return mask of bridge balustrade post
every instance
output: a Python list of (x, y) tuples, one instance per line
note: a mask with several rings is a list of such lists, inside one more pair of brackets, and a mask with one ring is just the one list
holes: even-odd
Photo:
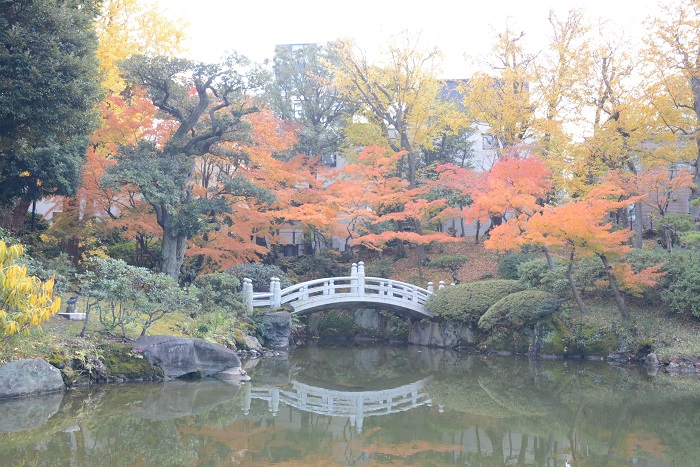
[(248, 384), (247, 385), (243, 385), (244, 396), (243, 400), (242, 409), (244, 415), (248, 415), (250, 411), (252, 399), (252, 395), (251, 391), (252, 385)]
[(356, 418), (355, 422), (357, 431), (358, 433), (362, 433), (364, 417), (364, 396), (358, 396), (356, 403)]
[(440, 281), (439, 284), (438, 290), (441, 290), (445, 288), (445, 283), (444, 281)]
[(253, 291), (252, 280), (248, 278), (243, 278), (243, 295), (246, 315), (250, 315), (253, 311)]
[(427, 289), (429, 294), (433, 294), (434, 292), (434, 286), (433, 282), (428, 282)]
[(413, 286), (412, 289), (412, 296), (411, 300), (414, 302), (418, 302), (418, 288), (415, 286)]
[(334, 295), (335, 293), (335, 287), (334, 280), (330, 280), (329, 283), (329, 289), (328, 294), (330, 295)]
[(271, 298), (271, 308), (275, 309), (281, 307), (281, 287), (279, 278), (273, 277), (271, 280), (270, 288)]
[(358, 264), (358, 295), (362, 297), (363, 296), (365, 295), (365, 267), (364, 262), (360, 261)]
[(269, 409), (273, 416), (276, 416), (279, 410), (279, 398), (280, 392), (279, 388), (273, 388), (271, 391), (271, 397), (269, 403)]
[(358, 267), (357, 263), (353, 263), (351, 269), (351, 283), (350, 292), (353, 294), (357, 294), (357, 285)]
[(306, 285), (304, 286), (303, 286), (301, 291), (302, 297), (303, 300), (307, 300), (309, 297), (309, 287), (310, 286)]

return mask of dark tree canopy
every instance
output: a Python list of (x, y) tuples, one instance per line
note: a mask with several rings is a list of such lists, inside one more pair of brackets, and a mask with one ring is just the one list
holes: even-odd
[(95, 53), (98, 43), (92, 24), (98, 9), (95, 2), (75, 0), (30, 0), (22, 1), (0, 0), (0, 224), (17, 230), (16, 220), (22, 220), (31, 201), (53, 195), (74, 195), (79, 185), (88, 142), (87, 137), (97, 122), (95, 110), (100, 94), (97, 59)]

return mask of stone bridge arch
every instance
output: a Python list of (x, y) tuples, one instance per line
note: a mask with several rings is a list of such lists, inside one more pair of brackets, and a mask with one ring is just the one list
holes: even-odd
[[(251, 279), (243, 279), (244, 302), (249, 313), (258, 307), (265, 307), (274, 310), (286, 305), (292, 309), (292, 314), (304, 314), (341, 307), (356, 308), (373, 308), (391, 311), (418, 319), (435, 317), (425, 306), (426, 301), (434, 292), (433, 283), (428, 283), (427, 289), (403, 282), (389, 279), (365, 276), (364, 262), (352, 264), (351, 276), (347, 277), (335, 277), (312, 280), (281, 289), (279, 278), (272, 278), (269, 292), (253, 292)], [(440, 281), (439, 288), (444, 288), (444, 282)]]

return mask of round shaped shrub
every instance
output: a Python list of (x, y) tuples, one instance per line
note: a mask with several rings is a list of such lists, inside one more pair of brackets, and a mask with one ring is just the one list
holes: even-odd
[(548, 265), (546, 259), (540, 258), (521, 263), (517, 268), (519, 279), (526, 288), (537, 288), (557, 295), (565, 298), (570, 292), (570, 286), (564, 274), (564, 270), (566, 266), (557, 261), (557, 269), (551, 270)]
[(544, 317), (553, 314), (558, 310), (560, 303), (556, 296), (547, 292), (538, 290), (526, 290), (511, 294), (503, 298), (490, 307), (483, 316), (479, 319), (478, 326), (482, 329), (488, 331), (497, 326), (501, 327), (506, 326), (513, 328), (518, 328), (535, 323)]
[(468, 283), (447, 287), (438, 291), (427, 301), (426, 306), (436, 317), (446, 320), (465, 322), (475, 322), (494, 304), (507, 295), (523, 290), (523, 286), (518, 281), (512, 280), (488, 280)]

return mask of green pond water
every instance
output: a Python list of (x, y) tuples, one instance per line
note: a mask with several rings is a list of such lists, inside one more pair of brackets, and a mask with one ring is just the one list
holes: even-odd
[(459, 465), (482, 466), (513, 465), (554, 466), (685, 466), (700, 465), (700, 380), (690, 377), (648, 376), (639, 368), (578, 361), (537, 361), (512, 357), (490, 357), (415, 347), (373, 346), (295, 349), (288, 357), (243, 362), (253, 380), (239, 386), (216, 380), (104, 385), (0, 403), (0, 466), (203, 465)]

